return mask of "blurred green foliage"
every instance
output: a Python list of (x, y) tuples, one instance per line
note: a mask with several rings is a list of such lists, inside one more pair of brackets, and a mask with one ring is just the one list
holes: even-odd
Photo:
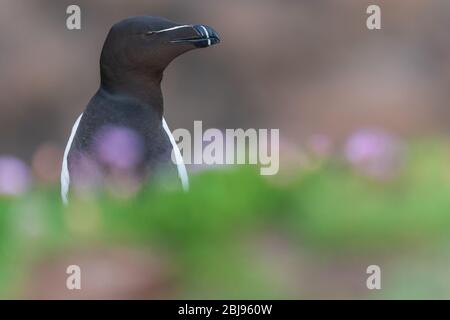
[[(62, 253), (69, 248), (82, 248), (99, 244), (159, 247), (168, 252), (178, 271), (176, 298), (296, 298), (359, 297), (394, 298), (435, 298), (450, 297), (446, 278), (450, 224), (450, 152), (446, 145), (438, 142), (419, 142), (409, 147), (402, 170), (390, 180), (378, 181), (363, 176), (337, 160), (325, 160), (319, 165), (289, 173), (289, 177), (261, 177), (256, 168), (243, 167), (225, 171), (207, 171), (191, 177), (191, 192), (163, 191), (150, 187), (129, 200), (106, 195), (93, 199), (74, 199), (68, 209), (62, 206), (58, 190), (35, 190), (21, 198), (0, 198), (0, 297), (20, 297), (22, 281), (34, 262), (50, 253)], [(365, 268), (370, 264), (380, 264), (384, 267), (383, 290), (374, 292), (365, 289)], [(329, 280), (340, 275), (342, 265), (353, 272), (362, 286), (354, 290), (346, 286), (351, 280), (336, 284)], [(307, 281), (313, 274), (313, 284)]]

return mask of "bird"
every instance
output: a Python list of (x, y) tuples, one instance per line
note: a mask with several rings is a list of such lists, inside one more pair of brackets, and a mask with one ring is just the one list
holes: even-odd
[(100, 85), (94, 96), (90, 100), (85, 110), (76, 120), (73, 126), (64, 152), (61, 173), (61, 195), (63, 203), (67, 205), (73, 176), (77, 174), (77, 158), (86, 157), (104, 169), (104, 164), (100, 164), (95, 149), (97, 136), (102, 129), (108, 126), (117, 126), (132, 130), (142, 142), (142, 162), (138, 164), (142, 176), (146, 179), (162, 168), (173, 165), (172, 154), (176, 160), (176, 167), (183, 190), (188, 190), (189, 184), (188, 175), (179, 149), (164, 117), (164, 107), (161, 86), (164, 70), (175, 58), (193, 49), (210, 47), (220, 42), (219, 34), (211, 27), (203, 24), (180, 24), (161, 17), (151, 16), (133, 16), (120, 21), (113, 25), (107, 35), (100, 56)]

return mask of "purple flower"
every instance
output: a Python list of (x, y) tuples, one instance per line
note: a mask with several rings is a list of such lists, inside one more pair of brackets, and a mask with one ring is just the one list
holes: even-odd
[(356, 169), (365, 174), (373, 177), (382, 179), (392, 177), (399, 168), (402, 158), (402, 148), (400, 142), (391, 135), (381, 130), (375, 129), (364, 129), (354, 133), (347, 141), (345, 149), (346, 158)]
[(0, 194), (7, 195), (18, 195), (22, 194), (27, 191), (30, 186), (31, 182), (31, 178), (30, 171), (28, 167), (24, 162), (19, 159), (12, 156), (0, 156)]
[(126, 127), (108, 126), (101, 130), (97, 135), (95, 148), (98, 159), (104, 164), (116, 169), (123, 170), (127, 170), (132, 169), (140, 163), (143, 156), (143, 142), (140, 136), (134, 131)]
[(90, 153), (73, 155), (71, 164), (72, 174), (72, 179), (75, 191), (81, 196), (90, 196), (92, 192), (105, 187), (114, 192), (118, 190), (117, 194), (134, 194), (140, 187), (142, 178), (139, 174), (140, 165), (142, 165), (144, 145), (141, 137), (133, 130), (125, 127), (113, 126), (105, 126), (95, 135), (93, 147)]

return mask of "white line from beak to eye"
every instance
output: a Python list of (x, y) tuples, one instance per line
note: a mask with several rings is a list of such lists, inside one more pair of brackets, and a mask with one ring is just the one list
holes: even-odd
[(174, 30), (182, 28), (191, 27), (193, 26), (191, 25), (180, 25), (182, 26), (177, 26), (165, 29), (163, 29), (155, 31), (150, 31), (153, 33), (160, 33)]
[(202, 25), (200, 27), (205, 31), (208, 41), (208, 46), (211, 46), (211, 41), (210, 36), (206, 28)]

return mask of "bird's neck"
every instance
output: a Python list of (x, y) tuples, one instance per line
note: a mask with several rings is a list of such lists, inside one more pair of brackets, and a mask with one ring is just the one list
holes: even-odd
[(125, 95), (138, 100), (144, 104), (148, 105), (156, 110), (162, 118), (163, 112), (163, 97), (161, 88), (162, 74), (149, 76), (145, 75), (137, 75), (135, 74), (129, 75), (122, 73), (120, 79), (102, 76), (101, 81), (101, 88), (110, 94), (115, 95)]

